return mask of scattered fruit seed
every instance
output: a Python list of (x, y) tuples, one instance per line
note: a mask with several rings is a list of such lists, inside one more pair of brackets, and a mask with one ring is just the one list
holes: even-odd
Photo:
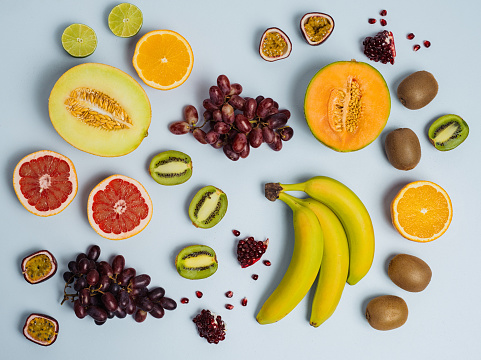
[(233, 292), (231, 291), (227, 291), (225, 294), (226, 297), (228, 298), (232, 298), (233, 296)]
[(232, 230), (232, 233), (235, 235), (233, 236), (237, 236), (236, 237), (240, 235), (240, 231), (236, 230)]
[(243, 306), (247, 306), (247, 299), (245, 296), (241, 301), (241, 305)]
[(181, 298), (180, 302), (183, 304), (185, 304), (189, 303), (189, 299), (185, 297)]
[(420, 49), (420, 45), (417, 44), (413, 46), (413, 51), (418, 51)]
[(408, 33), (410, 34), (406, 34), (408, 35), (406, 36), (408, 40), (410, 40), (414, 39), (415, 35), (412, 33)]
[(231, 310), (235, 307), (231, 304), (226, 304), (225, 307), (226, 309)]
[(203, 294), (201, 291), (196, 291), (196, 294), (197, 298), (202, 298)]
[(387, 25), (387, 21), (385, 19), (381, 19), (380, 22), (380, 23), (382, 26), (386, 26)]
[(380, 15), (382, 16), (386, 16), (387, 14), (387, 10), (384, 9), (380, 11)]
[(431, 45), (430, 41), (426, 40), (423, 42), (423, 43), (426, 48), (429, 48)]
[(271, 262), (268, 260), (264, 260), (263, 263), (265, 266), (271, 266)]
[(376, 19), (372, 18), (369, 18), (368, 20), (369, 24), (375, 24), (376, 23)]
[(257, 280), (258, 279), (258, 275), (257, 274), (253, 274), (252, 277), (253, 280)]

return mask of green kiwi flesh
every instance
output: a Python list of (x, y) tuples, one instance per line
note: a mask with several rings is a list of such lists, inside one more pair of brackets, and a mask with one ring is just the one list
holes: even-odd
[(198, 191), (192, 200), (189, 207), (189, 216), (194, 226), (205, 229), (213, 227), (222, 220), (227, 210), (228, 203), (226, 194), (221, 190), (213, 186), (206, 186)]
[(214, 250), (208, 246), (204, 245), (192, 245), (181, 250), (178, 254), (175, 260), (175, 265), (178, 272), (182, 277), (193, 280), (206, 278), (214, 274), (218, 268), (218, 264), (216, 254)]
[(170, 150), (158, 154), (152, 158), (149, 168), (150, 175), (157, 183), (168, 186), (181, 184), (189, 180), (192, 175), (192, 170), (193, 170), (191, 157), (181, 151)]
[(469, 128), (467, 123), (462, 118), (457, 115), (449, 114), (440, 117), (432, 123), (429, 129), (428, 134), (430, 142), (434, 145), (435, 148), (441, 151), (446, 151), (454, 149), (462, 143), (467, 137), (469, 133)]

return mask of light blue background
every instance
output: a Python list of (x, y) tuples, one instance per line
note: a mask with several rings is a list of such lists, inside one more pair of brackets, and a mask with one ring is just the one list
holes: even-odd
[[(107, 27), (107, 15), (117, 1), (81, 0), (2, 1), (2, 31), (0, 144), (2, 244), (0, 254), (2, 295), (0, 303), (1, 359), (166, 358), (233, 359), (308, 358), (337, 359), (480, 359), (481, 321), (479, 275), (480, 167), (478, 138), (480, 131), (479, 105), (480, 3), (476, 1), (251, 1), (135, 1), (145, 16), (142, 31), (131, 39), (116, 38)], [(290, 314), (278, 324), (259, 326), (254, 315), (282, 277), (291, 256), (293, 235), (290, 210), (280, 202), (271, 203), (263, 197), (264, 182), (301, 182), (315, 175), (328, 175), (343, 182), (357, 193), (371, 213), (376, 235), (376, 252), (371, 271), (357, 286), (347, 286), (335, 315), (316, 330), (307, 324), (312, 293)], [(181, 87), (163, 93), (143, 85), (151, 101), (153, 114), (149, 135), (135, 152), (119, 158), (101, 158), (79, 151), (67, 143), (54, 131), (48, 116), (48, 96), (56, 80), (68, 69), (83, 62), (98, 62), (116, 66), (139, 80), (131, 64), (135, 43), (144, 33), (157, 29), (172, 29), (182, 34), (192, 45), (195, 61), (191, 76)], [(386, 28), (394, 32), (398, 54), (394, 66), (369, 62), (383, 74), (393, 95), (391, 117), (381, 136), (367, 148), (353, 153), (337, 153), (316, 142), (303, 118), (303, 96), (310, 78), (324, 65), (339, 60), (367, 61), (361, 50), (362, 39), (384, 28), (367, 22), (384, 8), (388, 10)], [(265, 145), (251, 151), (250, 158), (231, 163), (222, 152), (196, 142), (192, 136), (177, 137), (167, 132), (168, 123), (180, 119), (184, 105), (193, 104), (199, 108), (219, 73), (244, 86), (244, 96), (268, 95), (293, 112), (290, 122), (296, 134), (278, 154)], [(152, 284), (164, 286), (169, 297), (190, 297), (190, 302), (159, 320), (150, 317), (140, 325), (131, 319), (111, 320), (99, 328), (90, 319), (78, 320), (69, 305), (60, 306), (63, 290), (62, 274), (69, 260), (96, 242), (102, 247), (102, 260), (123, 253), (128, 265), (152, 276)], [(133, 177), (145, 185), (154, 203), (153, 220), (140, 235), (116, 243), (99, 237), (87, 223), (86, 204), (89, 192), (100, 180), (116, 172)], [(16, 199), (11, 180), (14, 165), (25, 155), (46, 148), (68, 156), (76, 166), (79, 183), (78, 195), (66, 210), (50, 218), (37, 217), (26, 211)], [(439, 183), (451, 196), (455, 214), (448, 232), (433, 243), (419, 244), (403, 239), (390, 223), (389, 205), (396, 192), (408, 182), (425, 179)], [(226, 191), (229, 199), (228, 213), (219, 225), (207, 231), (191, 226), (186, 209), (196, 190), (210, 183)], [(385, 271), (390, 256), (404, 252), (421, 257), (432, 267), (433, 281), (423, 293), (408, 293), (392, 284)], [(149, 161), (156, 153), (171, 149), (185, 151), (193, 158), (194, 174), (186, 184), (166, 188), (152, 181), (147, 171)], [(172, 261), (181, 247), (197, 243), (207, 244), (217, 251), (220, 264), (217, 274), (203, 281), (189, 281), (178, 276)], [(383, 293), (402, 296), (409, 306), (409, 319), (403, 327), (387, 333), (371, 329), (363, 315), (368, 300)], [(405, 126), (415, 131), (421, 141), (422, 161), (413, 171), (405, 172), (394, 169), (386, 159), (383, 142), (388, 131)], [(432, 71), (439, 83), (439, 93), (433, 102), (417, 112), (404, 109), (395, 96), (397, 85), (406, 75), (418, 70)], [(439, 152), (427, 141), (427, 129), (434, 118), (453, 112), (467, 120), (471, 133), (466, 142), (452, 152)], [(94, 54), (85, 59), (73, 59), (61, 48), (60, 37), (65, 27), (76, 22), (90, 25), (98, 35), (98, 46)], [(56, 255), (60, 267), (56, 277), (35, 286), (25, 283), (20, 271), (21, 258), (44, 247)], [(46, 313), (58, 319), (61, 331), (55, 345), (44, 349), (24, 339), (21, 330), (25, 317), (32, 312)], [(272, 261), (271, 268), (259, 264), (242, 270), (235, 259), (235, 239), (232, 228), (260, 239), (271, 238), (266, 258)], [(335, 18), (335, 29), (326, 44), (311, 48), (302, 38), (297, 24), (303, 14), (314, 11), (327, 12)], [(273, 63), (264, 62), (256, 52), (262, 31), (274, 25), (288, 33), (294, 47), (289, 58)], [(217, 346), (208, 344), (198, 336), (191, 318), (203, 307), (221, 314), (228, 326), (227, 340)], [(427, 38), (433, 45), (413, 53), (411, 46)], [(235, 293), (230, 301), (223, 296), (228, 289)], [(239, 306), (244, 295), (250, 300), (247, 307)], [(223, 307), (228, 301), (236, 306), (231, 312)], [(408, 32), (417, 34), (413, 42), (405, 39)], [(195, 298), (196, 289), (205, 293), (202, 299)], [(250, 278), (252, 273), (260, 274), (257, 283)]]

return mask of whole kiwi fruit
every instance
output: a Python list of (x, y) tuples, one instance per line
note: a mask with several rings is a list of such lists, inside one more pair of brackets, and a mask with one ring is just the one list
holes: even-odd
[(421, 158), (421, 148), (419, 140), (416, 134), (410, 128), (400, 128), (390, 132), (385, 139), (385, 149), (388, 160), (396, 169), (403, 170), (410, 170), (416, 167)]
[(390, 262), (388, 266), (388, 275), (393, 282), (398, 286), (403, 289), (410, 292), (418, 292), (422, 291), (427, 287), (431, 280), (432, 272), (428, 264), (418, 257), (406, 254), (397, 254)]
[(391, 330), (402, 326), (407, 321), (408, 315), (408, 308), (406, 302), (400, 297), (392, 295), (382, 295), (384, 296), (379, 296), (371, 300), (367, 305), (365, 315), (369, 323), (374, 329), (386, 331), (387, 330)]
[(406, 77), (399, 85), (397, 89), (397, 95), (402, 104), (408, 109), (415, 110), (422, 108), (431, 102), (437, 94), (438, 90), (438, 84), (434, 76), (430, 72), (422, 70), (413, 73)]

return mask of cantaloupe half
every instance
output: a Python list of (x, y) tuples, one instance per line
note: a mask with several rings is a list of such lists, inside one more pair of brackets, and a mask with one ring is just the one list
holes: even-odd
[(126, 73), (112, 66), (96, 63), (87, 63), (71, 68), (60, 77), (52, 89), (49, 99), (49, 113), (52, 124), (61, 137), (76, 148), (95, 155), (110, 157), (125, 155), (136, 149), (147, 135), (151, 120), (151, 105), (146, 93), (137, 81)]
[(305, 97), (304, 108), (306, 120), (314, 136), (325, 145), (337, 151), (343, 152), (356, 151), (368, 145), (378, 137), (385, 126), (389, 117), (391, 105), (390, 94), (388, 87), (382, 75), (372, 65), (354, 61), (341, 61), (332, 63), (319, 70), (309, 83)]

